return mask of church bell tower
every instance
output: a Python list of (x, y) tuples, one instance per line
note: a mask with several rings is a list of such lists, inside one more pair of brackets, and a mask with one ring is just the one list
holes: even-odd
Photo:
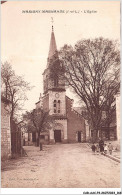
[(56, 42), (55, 38), (53, 24), (52, 27), (51, 37), (49, 51), (47, 61), (47, 66), (43, 74), (43, 84), (44, 96), (47, 97), (48, 95), (48, 101), (46, 100), (47, 104), (46, 102), (47, 105), (43, 104), (49, 109), (50, 113), (50, 115), (53, 115), (58, 117), (62, 115), (62, 116), (66, 115), (66, 110), (65, 91), (65, 83), (63, 67), (61, 67), (61, 66), (57, 49)]

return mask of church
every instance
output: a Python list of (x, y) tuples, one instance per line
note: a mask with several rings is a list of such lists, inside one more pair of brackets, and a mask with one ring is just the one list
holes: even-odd
[(51, 38), (50, 43), (49, 52), (47, 60), (47, 65), (45, 71), (44, 69), (43, 78), (43, 88), (44, 94), (43, 92), (43, 97), (40, 97), (38, 102), (36, 104), (36, 108), (43, 107), (41, 108), (45, 111), (49, 111), (49, 115), (53, 116), (55, 122), (53, 128), (54, 129), (49, 130), (49, 134), (43, 133), (41, 133), (41, 137), (43, 137), (43, 139), (49, 143), (55, 143), (59, 142), (64, 143), (68, 143), (85, 142), (86, 140), (86, 129), (85, 120), (80, 113), (76, 111), (73, 107), (73, 101), (70, 97), (66, 96), (66, 90), (65, 81), (63, 73), (58, 76), (51, 76), (51, 70), (56, 63), (56, 66), (60, 66), (60, 62), (59, 61), (56, 43), (53, 26), (52, 27)]

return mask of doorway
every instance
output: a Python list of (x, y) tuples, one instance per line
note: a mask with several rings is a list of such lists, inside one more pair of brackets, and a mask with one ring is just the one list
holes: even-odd
[(82, 132), (78, 131), (78, 142), (81, 142), (81, 133)]
[(54, 136), (55, 142), (61, 142), (61, 130), (54, 130)]

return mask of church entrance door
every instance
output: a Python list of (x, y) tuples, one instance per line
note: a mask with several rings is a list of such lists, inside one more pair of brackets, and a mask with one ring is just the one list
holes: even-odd
[(54, 136), (55, 142), (61, 142), (61, 130), (54, 130)]
[(81, 133), (82, 132), (78, 131), (78, 142), (81, 142)]

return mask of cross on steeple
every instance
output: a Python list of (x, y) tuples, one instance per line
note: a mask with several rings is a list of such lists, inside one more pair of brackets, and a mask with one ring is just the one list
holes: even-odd
[(53, 26), (54, 21), (52, 16), (51, 18), (52, 28), (51, 36), (50, 45), (48, 57), (48, 60), (52, 58), (56, 52), (57, 50), (57, 48), (55, 38)]
[(52, 32), (53, 30), (53, 25), (54, 21), (52, 16), (51, 18), (52, 26)]

